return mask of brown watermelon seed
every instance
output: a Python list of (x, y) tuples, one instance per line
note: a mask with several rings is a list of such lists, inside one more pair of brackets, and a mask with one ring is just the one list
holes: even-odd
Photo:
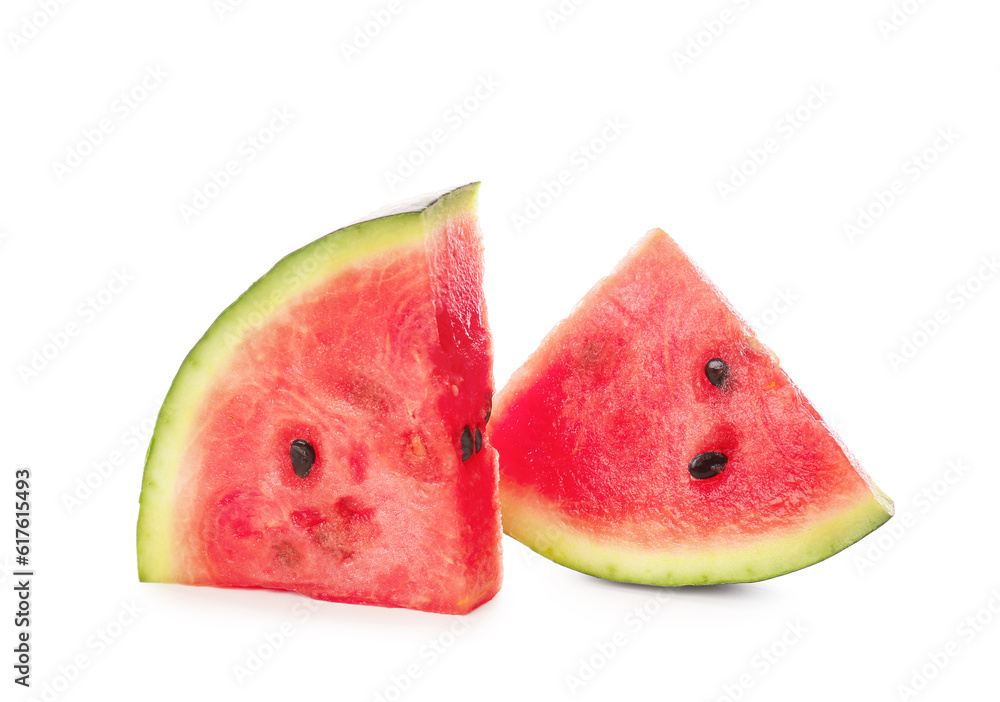
[(708, 379), (715, 387), (722, 388), (728, 383), (730, 373), (728, 365), (721, 358), (713, 358), (705, 365), (705, 373)]
[(725, 470), (729, 458), (724, 454), (719, 452), (706, 452), (697, 455), (688, 463), (688, 469), (691, 477), (698, 480), (702, 480), (714, 477)]
[(313, 468), (316, 458), (315, 450), (307, 440), (297, 439), (291, 442), (290, 451), (290, 456), (293, 469), (296, 475), (301, 478), (306, 478)]
[(481, 432), (478, 426), (475, 433), (475, 452), (477, 453), (482, 450), (483, 441), (483, 437)]
[(473, 454), (473, 440), (470, 428), (467, 425), (463, 430), (461, 437), (461, 445), (463, 453), (462, 456), (462, 460), (465, 461), (471, 458)]

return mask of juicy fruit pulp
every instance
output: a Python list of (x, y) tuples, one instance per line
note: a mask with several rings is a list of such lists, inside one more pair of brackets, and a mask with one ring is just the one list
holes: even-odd
[(491, 439), (501, 455), (501, 500), (505, 532), (562, 565), (608, 579), (666, 585), (699, 584), (761, 580), (815, 563), (855, 542), (891, 517), (892, 502), (872, 483), (765, 348), (701, 272), (664, 232), (654, 229), (630, 253), (616, 270), (589, 292), (568, 318), (560, 323), (497, 396)]
[(145, 581), (290, 590), (321, 599), (463, 614), (490, 599), (500, 588), (501, 573), (496, 451), (485, 441), (469, 456), (463, 456), (463, 434), (484, 427), (493, 394), (492, 350), (482, 293), (482, 246), (474, 209), (477, 184), (415, 202), (329, 235), (286, 257), (221, 315), (187, 357), (161, 410), (145, 467), (138, 533), (139, 577)]

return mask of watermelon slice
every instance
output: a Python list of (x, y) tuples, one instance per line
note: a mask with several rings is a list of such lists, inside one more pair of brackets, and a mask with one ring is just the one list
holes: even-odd
[(490, 433), (501, 458), (501, 497), (504, 531), (532, 549), (565, 566), (610, 580), (665, 585), (758, 581), (802, 568), (840, 551), (884, 523), (893, 513), (892, 501), (877, 488), (747, 326), (705, 276), (664, 232), (655, 229), (637, 244), (616, 270), (588, 293), (568, 318), (560, 323), (497, 396)]
[(406, 203), (326, 236), (284, 258), (221, 314), (186, 358), (161, 409), (146, 460), (138, 525), (138, 566), (141, 581), (288, 590), (319, 599), (464, 614), (495, 596), (501, 582), (497, 455), (483, 434), (493, 395), (492, 350), (482, 290), (482, 244), (475, 211), (478, 183)]

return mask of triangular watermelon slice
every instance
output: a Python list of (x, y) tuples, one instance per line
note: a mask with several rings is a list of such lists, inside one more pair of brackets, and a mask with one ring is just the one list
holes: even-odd
[(663, 231), (654, 230), (636, 245), (615, 271), (593, 288), (497, 395), (491, 426), (492, 441), (500, 453), (503, 522), (506, 533), (558, 563), (605, 579), (664, 585), (758, 581), (808, 566), (845, 548), (884, 523), (893, 513), (892, 502), (877, 488), (718, 290)]
[(322, 238), (284, 258), (219, 317), (185, 359), (160, 412), (145, 464), (138, 529), (138, 562), (141, 581), (290, 590), (321, 599), (463, 614), (493, 597), (501, 583), (497, 456), (483, 435), (493, 395), (492, 350), (482, 290), (482, 243), (475, 212), (478, 183), (406, 203)]

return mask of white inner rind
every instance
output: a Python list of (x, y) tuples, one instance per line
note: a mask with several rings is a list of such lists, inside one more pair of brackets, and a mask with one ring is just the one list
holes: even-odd
[(776, 530), (772, 533), (748, 535), (745, 539), (715, 540), (708, 543), (694, 539), (683, 544), (668, 542), (644, 547), (616, 537), (585, 530), (576, 524), (555, 505), (528, 486), (501, 485), (501, 499), (504, 531), (536, 552), (572, 569), (609, 580), (670, 586), (759, 581), (800, 569), (825, 559), (859, 540), (892, 517), (891, 501), (886, 507), (877, 493), (861, 495), (848, 507), (816, 516), (801, 528)]

